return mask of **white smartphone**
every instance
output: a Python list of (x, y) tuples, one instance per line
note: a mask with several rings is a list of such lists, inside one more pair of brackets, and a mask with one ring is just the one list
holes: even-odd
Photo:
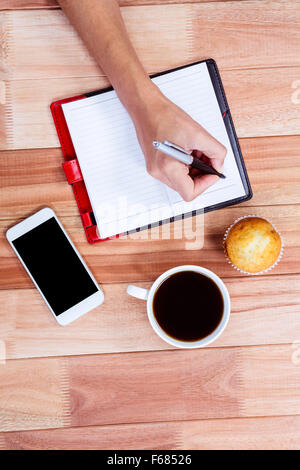
[(6, 237), (52, 313), (60, 325), (66, 325), (98, 306), (104, 301), (104, 295), (100, 288), (51, 208), (45, 208), (8, 230)]

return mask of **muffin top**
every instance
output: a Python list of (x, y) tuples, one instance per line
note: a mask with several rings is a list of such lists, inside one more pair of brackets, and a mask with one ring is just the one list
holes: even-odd
[(281, 240), (280, 236), (271, 223), (264, 219), (257, 217), (246, 217), (234, 224), (230, 230), (225, 241), (225, 249), (228, 257), (232, 264), (243, 271), (250, 273), (257, 273), (265, 270), (273, 265), (279, 257), (281, 250)]

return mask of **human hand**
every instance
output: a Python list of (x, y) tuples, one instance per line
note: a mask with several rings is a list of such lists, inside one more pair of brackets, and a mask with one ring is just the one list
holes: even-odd
[(214, 175), (201, 175), (199, 171), (184, 164), (160, 152), (153, 147), (153, 140), (163, 141), (167, 140), (173, 142), (189, 151), (193, 151), (193, 155), (212, 165), (217, 170), (221, 173), (227, 149), (187, 114), (156, 89), (152, 91), (148, 95), (142, 106), (138, 107), (132, 115), (136, 130), (137, 136), (145, 157), (147, 172), (179, 193), (185, 201), (191, 201), (220, 179)]

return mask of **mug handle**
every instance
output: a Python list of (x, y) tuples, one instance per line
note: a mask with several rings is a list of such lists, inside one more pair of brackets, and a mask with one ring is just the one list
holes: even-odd
[(128, 294), (134, 297), (143, 300), (148, 300), (149, 290), (136, 286), (132, 285), (128, 285), (127, 290), (127, 294)]

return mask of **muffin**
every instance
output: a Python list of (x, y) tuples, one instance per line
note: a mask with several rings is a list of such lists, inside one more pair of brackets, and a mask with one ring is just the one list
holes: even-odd
[(265, 219), (254, 216), (247, 216), (239, 219), (226, 231), (224, 243), (225, 254), (232, 265), (241, 271), (251, 274), (256, 274), (261, 273), (276, 265), (281, 256), (282, 248), (282, 242), (279, 234), (271, 223)]

